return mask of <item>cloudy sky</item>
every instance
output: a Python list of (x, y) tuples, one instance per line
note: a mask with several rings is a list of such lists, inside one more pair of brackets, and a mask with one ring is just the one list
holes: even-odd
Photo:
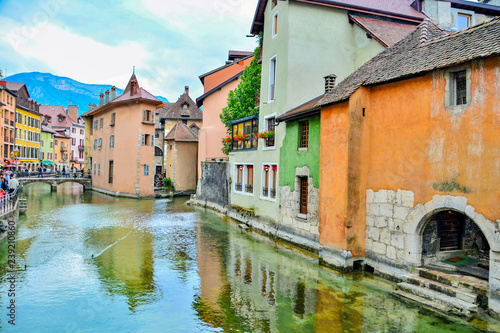
[(155, 95), (161, 95), (174, 102), (188, 84), (191, 88), (191, 97), (196, 98), (204, 92), (198, 76), (224, 64), (229, 50), (253, 50), (256, 45), (256, 38), (247, 38), (258, 0), (125, 0), (121, 1), (81, 0), (0, 0), (0, 20), (2, 27), (0, 38), (0, 67), (6, 75), (32, 71), (47, 72), (61, 76), (66, 76), (85, 83), (112, 84), (124, 89), (135, 65), (140, 85)]

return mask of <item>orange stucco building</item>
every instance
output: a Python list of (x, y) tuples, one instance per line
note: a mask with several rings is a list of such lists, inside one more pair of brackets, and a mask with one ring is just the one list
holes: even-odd
[(219, 116), (223, 109), (227, 104), (228, 93), (236, 88), (240, 81), (240, 77), (245, 67), (249, 66), (253, 58), (253, 53), (249, 52), (239, 52), (236, 56), (234, 51), (229, 51), (229, 62), (223, 66), (204, 74), (199, 77), (204, 86), (204, 94), (198, 98), (196, 102), (199, 107), (203, 105), (203, 128), (199, 131), (198, 154), (198, 178), (201, 178), (201, 162), (214, 159), (217, 160), (226, 156), (221, 152), (222, 146), (222, 140), (227, 134), (227, 130), (225, 126), (221, 121)]
[(106, 92), (106, 100), (102, 93), (100, 106), (93, 108), (83, 115), (86, 121), (86, 129), (88, 133), (86, 137), (86, 165), (92, 176), (92, 183), (93, 189), (105, 193), (120, 196), (143, 197), (150, 197), (154, 195), (154, 143), (155, 125), (154, 116), (156, 108), (160, 106), (162, 102), (139, 85), (134, 73), (121, 96), (115, 97), (115, 89), (112, 89), (111, 100), (109, 91)]
[(474, 248), (489, 256), (489, 308), (495, 313), (500, 313), (500, 277), (496, 273), (500, 267), (500, 160), (499, 144), (500, 140), (500, 79), (500, 18), (449, 36), (427, 20), (405, 39), (378, 55), (326, 94), (321, 103), (321, 141), (319, 206), (321, 255), (325, 262), (337, 267), (349, 267), (357, 260), (363, 260), (378, 271), (396, 275), (394, 268), (406, 271), (452, 256), (463, 255)]

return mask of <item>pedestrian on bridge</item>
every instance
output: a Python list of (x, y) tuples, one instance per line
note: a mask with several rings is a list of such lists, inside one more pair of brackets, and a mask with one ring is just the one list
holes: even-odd
[(14, 174), (13, 173), (11, 180), (10, 180), (8, 185), (9, 187), (9, 193), (11, 193), (18, 189), (19, 185), (19, 181), (17, 180), (17, 176)]

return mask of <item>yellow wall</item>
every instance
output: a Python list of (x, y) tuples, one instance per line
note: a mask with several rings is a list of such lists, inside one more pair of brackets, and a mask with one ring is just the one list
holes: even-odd
[[(40, 163), (40, 158), (33, 157), (29, 158), (25, 155), (24, 151), (26, 146), (26, 150), (32, 147), (36, 149), (36, 150), (40, 150), (40, 141), (28, 140), (29, 136), (28, 135), (29, 131), (40, 134), (41, 132), (41, 119), (40, 115), (26, 110), (22, 108), (17, 107), (16, 110), (18, 114), (21, 114), (22, 118), (22, 123), (16, 122), (16, 129), (17, 133), (16, 140), (16, 144), (19, 148), (20, 152), (19, 161), (26, 163)], [(28, 118), (30, 117), (38, 120), (39, 127), (37, 128), (29, 125)]]

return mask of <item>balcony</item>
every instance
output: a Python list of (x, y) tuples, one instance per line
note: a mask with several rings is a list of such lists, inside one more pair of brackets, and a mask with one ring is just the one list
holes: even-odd
[(63, 152), (64, 152), (68, 151), (68, 147), (67, 146), (63, 146), (61, 143), (60, 151)]
[(84, 151), (85, 147), (84, 145), (79, 145), (78, 148), (78, 150), (83, 151)]
[(10, 139), (10, 143), (13, 144), (15, 143), (15, 138), (11, 137)]

